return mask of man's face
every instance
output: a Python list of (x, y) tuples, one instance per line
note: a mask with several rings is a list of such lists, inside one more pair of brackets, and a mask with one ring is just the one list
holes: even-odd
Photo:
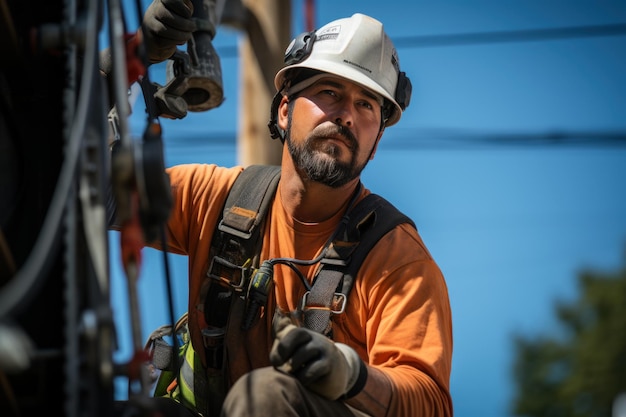
[(297, 168), (313, 181), (319, 182), (337, 189), (359, 176), (369, 160), (373, 158), (376, 146), (382, 133), (381, 124), (381, 111), (382, 99), (363, 87), (341, 78), (328, 76), (319, 80), (299, 93), (295, 99), (288, 103), (283, 102), (282, 106), (288, 106), (285, 138), (291, 156)]

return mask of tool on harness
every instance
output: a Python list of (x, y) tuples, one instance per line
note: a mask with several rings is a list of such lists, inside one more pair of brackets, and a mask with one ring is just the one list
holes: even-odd
[(268, 261), (264, 261), (260, 268), (255, 273), (250, 283), (248, 295), (248, 303), (241, 328), (244, 330), (251, 328), (255, 319), (260, 313), (261, 308), (266, 306), (267, 300), (273, 277), (273, 264)]

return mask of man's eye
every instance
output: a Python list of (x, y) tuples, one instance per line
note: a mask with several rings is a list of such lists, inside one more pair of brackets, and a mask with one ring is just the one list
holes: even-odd
[(367, 109), (372, 110), (374, 108), (372, 104), (371, 103), (366, 101), (363, 101), (359, 104), (363, 107)]

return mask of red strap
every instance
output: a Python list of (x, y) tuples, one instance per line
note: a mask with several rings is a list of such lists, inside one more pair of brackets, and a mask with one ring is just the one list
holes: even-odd
[[(139, 219), (139, 204), (137, 192), (132, 192), (130, 197), (131, 213), (130, 217), (121, 228), (121, 237), (120, 241), (121, 247), (121, 256), (123, 265), (127, 275), (137, 275), (142, 262), (141, 251), (145, 244), (142, 230)], [(137, 268), (133, 271), (129, 271), (130, 266)]]
[(146, 74), (146, 68), (139, 56), (139, 49), (142, 45), (141, 37), (136, 34), (129, 34), (125, 35), (126, 45), (126, 55), (127, 69), (128, 83), (129, 85), (139, 80), (140, 77)]
[(141, 376), (141, 369), (150, 361), (150, 357), (149, 353), (143, 350), (138, 350), (134, 352), (133, 358), (129, 361), (128, 366), (128, 372), (127, 372), (129, 380), (140, 380)]

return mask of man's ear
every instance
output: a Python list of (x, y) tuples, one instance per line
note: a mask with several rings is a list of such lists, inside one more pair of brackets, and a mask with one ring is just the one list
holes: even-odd
[(282, 130), (286, 130), (288, 125), (288, 114), (289, 110), (288, 108), (289, 104), (289, 100), (287, 96), (283, 96), (280, 103), (278, 107), (278, 112), (277, 116), (278, 116), (277, 124)]

